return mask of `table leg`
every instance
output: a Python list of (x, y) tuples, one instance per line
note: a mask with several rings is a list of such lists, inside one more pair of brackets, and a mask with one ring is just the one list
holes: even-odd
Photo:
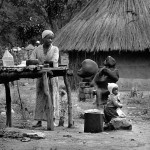
[(6, 100), (6, 126), (11, 127), (12, 125), (11, 112), (11, 98), (10, 89), (9, 82), (4, 84), (5, 86)]
[(44, 73), (43, 75), (44, 87), (44, 91), (47, 97), (48, 101), (48, 103), (47, 101), (48, 105), (46, 109), (47, 121), (47, 130), (49, 130), (54, 131), (54, 127), (53, 118), (54, 117), (53, 106), (52, 99), (49, 92), (49, 87), (47, 73)]
[(64, 77), (63, 75), (65, 85), (66, 87), (67, 94), (68, 100), (68, 128), (74, 127), (73, 126), (73, 115), (72, 104), (71, 93), (71, 89), (69, 83), (67, 73)]

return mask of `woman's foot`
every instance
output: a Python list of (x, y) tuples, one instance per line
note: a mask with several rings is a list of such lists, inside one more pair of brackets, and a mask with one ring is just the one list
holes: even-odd
[(36, 125), (33, 125), (33, 127), (42, 127), (42, 121), (38, 121)]

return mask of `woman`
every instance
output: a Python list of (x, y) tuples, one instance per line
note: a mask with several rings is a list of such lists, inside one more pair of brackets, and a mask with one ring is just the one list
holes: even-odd
[[(36, 47), (34, 51), (32, 53), (30, 59), (38, 59), (39, 63), (40, 64), (44, 64), (44, 62), (48, 62), (53, 64), (53, 67), (58, 67), (59, 51), (58, 47), (52, 45), (52, 41), (54, 37), (54, 33), (50, 30), (44, 30), (42, 34), (42, 38), (43, 44)], [(45, 112), (47, 103), (47, 98), (45, 94), (44, 93), (43, 83), (43, 79), (42, 77), (38, 79), (37, 78), (36, 89), (36, 102), (35, 115), (34, 119), (38, 121), (36, 125), (32, 127), (41, 127), (42, 125), (42, 121), (47, 120)], [(52, 78), (51, 80), (50, 78), (49, 84), (50, 94), (53, 99), (54, 111), (54, 118), (58, 116), (59, 118), (59, 92), (58, 87), (59, 89), (58, 82), (58, 78)], [(51, 81), (51, 85), (50, 83)]]

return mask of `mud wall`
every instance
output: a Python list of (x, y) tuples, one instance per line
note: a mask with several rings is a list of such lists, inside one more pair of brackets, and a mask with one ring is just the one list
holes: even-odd
[(110, 51), (108, 52), (89, 53), (83, 52), (70, 52), (69, 55), (69, 68), (73, 70), (74, 72), (74, 77), (72, 77), (71, 82), (73, 89), (75, 89), (77, 88), (79, 83), (81, 80), (77, 75), (77, 71), (80, 67), (81, 62), (85, 59), (88, 58), (93, 60), (96, 61), (99, 66), (103, 66), (103, 62), (108, 55), (109, 57), (109, 55), (115, 58), (117, 63), (117, 65), (116, 65), (119, 71), (120, 77), (118, 84), (119, 84), (121, 90), (129, 90), (134, 86), (138, 87), (139, 90), (150, 90), (150, 52), (146, 51), (142, 52), (135, 52), (127, 51), (123, 52), (115, 51)]

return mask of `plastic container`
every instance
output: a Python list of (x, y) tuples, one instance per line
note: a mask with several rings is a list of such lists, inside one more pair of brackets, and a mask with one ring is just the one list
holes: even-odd
[(4, 68), (5, 67), (10, 67), (14, 66), (14, 59), (10, 52), (7, 50), (6, 50), (2, 58)]

